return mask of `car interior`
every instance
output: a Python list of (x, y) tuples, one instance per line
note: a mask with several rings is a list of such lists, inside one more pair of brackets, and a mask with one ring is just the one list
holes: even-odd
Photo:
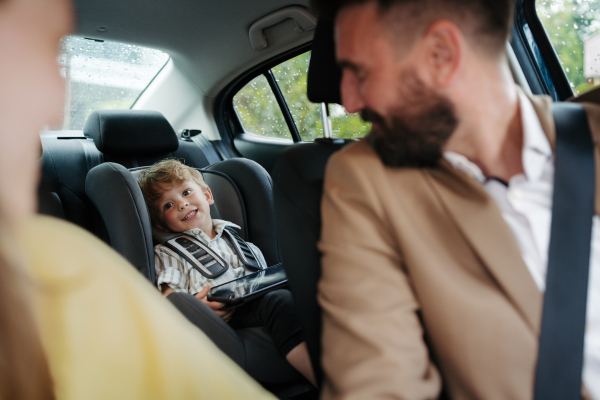
[[(317, 245), (320, 232), (320, 201), (325, 167), (330, 154), (367, 134), (369, 127), (359, 116), (346, 114), (340, 99), (339, 85), (341, 74), (335, 63), (332, 21), (321, 20), (308, 1), (233, 0), (226, 2), (172, 0), (74, 0), (78, 26), (71, 39), (65, 39), (61, 66), (69, 88), (63, 127), (50, 127), (42, 133), (42, 177), (39, 190), (39, 212), (72, 222), (95, 234), (126, 258), (150, 283), (155, 284), (154, 243), (149, 214), (136, 178), (139, 171), (165, 158), (175, 158), (201, 171), (216, 200), (210, 214), (240, 225), (239, 236), (261, 248), (268, 265), (284, 264), (299, 313), (318, 383), (323, 375), (320, 365), (320, 313), (316, 298), (320, 267)], [(529, 93), (550, 95), (555, 101), (599, 101), (600, 93), (593, 89), (600, 79), (587, 64), (587, 38), (593, 38), (598, 7), (582, 12), (572, 0), (571, 7), (552, 8), (552, 1), (516, 0), (514, 29), (506, 50), (515, 82)], [(205, 321), (202, 330), (230, 357), (278, 398), (318, 398), (318, 391), (284, 361), (262, 328), (248, 328), (230, 341), (211, 334), (211, 328), (226, 323), (217, 317)], [(142, 49), (151, 49), (163, 55), (137, 93), (130, 94), (127, 71), (149, 56)], [(566, 16), (576, 17), (581, 41), (568, 47), (550, 23)], [(96, 62), (115, 43), (129, 50), (126, 58), (108, 62), (115, 78), (101, 78)], [(176, 301), (175, 306), (190, 319), (195, 312), (195, 299), (192, 295)], [(109, 93), (106, 99), (83, 100), (85, 93)], [(562, 56), (575, 54), (575, 62)], [(567, 63), (581, 63), (569, 68)]]

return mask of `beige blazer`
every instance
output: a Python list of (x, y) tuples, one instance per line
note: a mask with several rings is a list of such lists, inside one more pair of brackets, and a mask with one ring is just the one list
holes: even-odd
[[(323, 364), (326, 375), (322, 399), (436, 399), (442, 387), (453, 399), (532, 399), (543, 298), (526, 267), (514, 237), (494, 201), (481, 185), (443, 161), (438, 169), (387, 168), (365, 141), (352, 144), (334, 155), (327, 166), (322, 207), (323, 229), (320, 244), (323, 269), (318, 298), (323, 310)], [(532, 102), (550, 142), (554, 145), (555, 129), (548, 97), (532, 97)], [(600, 180), (600, 109), (593, 105), (585, 105), (596, 146), (596, 177)], [(600, 209), (600, 184), (596, 184), (596, 213)]]

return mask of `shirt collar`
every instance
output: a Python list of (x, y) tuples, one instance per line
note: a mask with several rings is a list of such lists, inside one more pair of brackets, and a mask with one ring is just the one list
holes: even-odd
[(520, 100), (523, 130), (524, 134), (523, 153), (523, 165), (526, 177), (531, 181), (536, 181), (541, 178), (548, 159), (552, 157), (552, 150), (549, 142), (543, 130), (538, 117), (529, 98), (519, 89), (518, 91)]
[(216, 233), (215, 238), (211, 240), (209, 236), (199, 228), (192, 229), (184, 232), (183, 233), (193, 236), (201, 240), (205, 243), (208, 243), (212, 241), (220, 238), (225, 227), (230, 226), (234, 228), (241, 229), (238, 225), (228, 221), (217, 219), (212, 219), (213, 227)]
[[(530, 100), (518, 86), (517, 89), (520, 104), (523, 132), (523, 143), (522, 158), (525, 175), (529, 181), (536, 181), (541, 178), (548, 159), (552, 156), (552, 150), (548, 140), (542, 128), (541, 124)], [(455, 169), (459, 170), (481, 183), (486, 183), (486, 178), (478, 166), (473, 163), (466, 157), (454, 152), (448, 151), (444, 153), (444, 157)]]

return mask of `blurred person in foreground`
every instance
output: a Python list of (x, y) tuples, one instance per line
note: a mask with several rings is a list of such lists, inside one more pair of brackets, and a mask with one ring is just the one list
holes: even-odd
[(39, 161), (39, 131), (46, 125), (59, 124), (63, 100), (64, 84), (56, 61), (61, 37), (71, 31), (73, 24), (71, 4), (66, 0), (0, 0), (0, 169), (0, 399), (7, 399), (214, 399), (261, 399), (272, 398), (159, 295), (123, 258), (90, 234), (70, 224), (46, 217), (34, 217)]
[[(320, 248), (323, 253), (319, 300), (324, 312), (323, 333), (324, 399), (437, 399), (442, 389), (452, 399), (531, 399), (533, 394), (547, 265), (553, 188), (555, 127), (549, 97), (528, 95), (513, 82), (506, 49), (512, 17), (513, 0), (331, 0), (329, 14), (335, 14), (336, 59), (342, 70), (341, 92), (343, 105), (349, 113), (359, 112), (374, 125), (365, 139), (349, 145), (332, 156), (326, 169), (322, 210), (323, 225)], [(593, 221), (592, 257), (583, 374), (582, 397), (600, 399), (600, 220), (596, 214)], [(598, 155), (600, 136), (600, 111), (597, 105), (584, 104)]]

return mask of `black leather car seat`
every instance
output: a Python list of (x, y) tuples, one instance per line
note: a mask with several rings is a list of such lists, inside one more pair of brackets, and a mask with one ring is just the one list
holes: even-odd
[(313, 368), (317, 382), (321, 382), (323, 374), (320, 360), (321, 350), (321, 311), (317, 302), (317, 284), (321, 274), (320, 257), (317, 247), (321, 229), (321, 216), (320, 207), (325, 167), (330, 156), (350, 141), (342, 140), (318, 140), (314, 143), (293, 145), (280, 155), (273, 169), (275, 207), (280, 249), (291, 290), (298, 305), (298, 312), (304, 332)]
[[(325, 168), (329, 158), (333, 153), (352, 141), (337, 139), (318, 139), (313, 143), (301, 143), (291, 146), (280, 155), (271, 173), (273, 178), (276, 215), (281, 253), (291, 290), (299, 307), (298, 311), (304, 332), (314, 372), (318, 383), (322, 382), (323, 374), (321, 363), (321, 311), (317, 301), (317, 284), (321, 274), (320, 254), (317, 248), (321, 230), (321, 213), (320, 208)], [(341, 74), (335, 63), (333, 36), (333, 23), (320, 19), (314, 38), (308, 74), (308, 97), (313, 102), (340, 103), (339, 85)]]
[(107, 240), (105, 228), (85, 193), (85, 180), (89, 170), (105, 161), (113, 161), (128, 167), (146, 166), (168, 157), (178, 158), (189, 166), (202, 168), (222, 160), (213, 145), (202, 135), (196, 135), (193, 139), (178, 139), (172, 127), (163, 115), (155, 111), (131, 110), (101, 110), (92, 112), (86, 121), (83, 132), (85, 137), (56, 136), (42, 136), (42, 177), (39, 189), (39, 212), (68, 220), (90, 231), (103, 239)]

